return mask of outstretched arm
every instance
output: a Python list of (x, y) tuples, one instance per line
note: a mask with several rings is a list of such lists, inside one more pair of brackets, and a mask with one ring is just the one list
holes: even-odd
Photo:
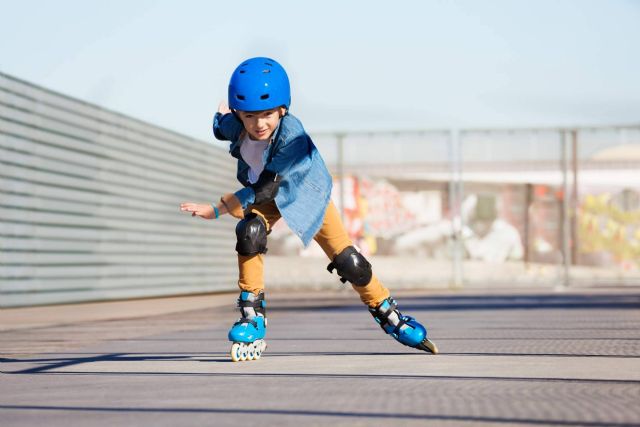
[(204, 219), (212, 219), (217, 218), (216, 213), (216, 208), (218, 211), (218, 217), (222, 215), (227, 213), (223, 206), (216, 205), (215, 210), (212, 204), (201, 204), (190, 202), (185, 202), (180, 205), (180, 210), (184, 212), (190, 212), (192, 216), (198, 216)]
[(220, 140), (226, 140), (233, 141), (238, 139), (241, 133), (244, 128), (241, 121), (235, 116), (229, 108), (226, 102), (223, 101), (219, 104), (218, 111), (214, 116), (213, 123), (213, 132), (215, 137)]
[(237, 197), (233, 194), (227, 194), (222, 197), (218, 203), (212, 204), (202, 204), (190, 202), (185, 202), (180, 205), (180, 210), (184, 212), (190, 212), (192, 217), (198, 216), (204, 219), (214, 219), (228, 213), (237, 218), (244, 218), (244, 213)]

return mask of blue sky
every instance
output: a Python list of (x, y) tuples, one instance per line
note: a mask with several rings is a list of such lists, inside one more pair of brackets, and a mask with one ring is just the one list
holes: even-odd
[(640, 123), (640, 1), (625, 0), (577, 1), (321, 1), (145, 1), (0, 1), (0, 71), (46, 87), (202, 139), (210, 140), (210, 121), (220, 99), (225, 98), (229, 75), (240, 61), (251, 56), (270, 56), (281, 62), (290, 73), (293, 95), (292, 112), (302, 119), (309, 131), (419, 129), (479, 126), (484, 127), (620, 124)]

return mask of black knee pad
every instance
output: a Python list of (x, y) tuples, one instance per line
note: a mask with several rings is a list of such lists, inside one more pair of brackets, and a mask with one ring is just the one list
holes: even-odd
[(237, 241), (236, 250), (240, 255), (247, 255), (262, 254), (267, 252), (267, 229), (265, 221), (261, 217), (254, 213), (251, 213), (245, 216), (246, 217), (237, 223), (236, 230)]
[(372, 273), (371, 265), (353, 246), (349, 246), (336, 256), (333, 261), (327, 266), (327, 270), (332, 273), (334, 268), (342, 279), (340, 279), (344, 284), (347, 280), (356, 286), (365, 286), (371, 281)]

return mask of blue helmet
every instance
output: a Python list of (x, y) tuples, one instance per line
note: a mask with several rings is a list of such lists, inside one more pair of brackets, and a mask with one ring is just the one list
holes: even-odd
[(280, 64), (272, 59), (264, 57), (256, 57), (244, 61), (236, 68), (231, 77), (228, 90), (228, 102), (231, 109), (245, 111), (258, 111), (271, 109), (283, 106), (288, 109), (291, 101), (289, 80), (285, 70)]

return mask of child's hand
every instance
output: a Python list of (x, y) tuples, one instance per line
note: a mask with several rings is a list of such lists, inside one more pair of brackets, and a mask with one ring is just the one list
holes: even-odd
[(231, 113), (231, 111), (226, 101), (221, 101), (218, 107), (218, 112), (222, 114), (226, 114)]
[(191, 217), (197, 216), (201, 217), (205, 219), (213, 219), (215, 216), (214, 210), (212, 206), (208, 204), (199, 204), (189, 202), (180, 204), (180, 211), (191, 212)]

